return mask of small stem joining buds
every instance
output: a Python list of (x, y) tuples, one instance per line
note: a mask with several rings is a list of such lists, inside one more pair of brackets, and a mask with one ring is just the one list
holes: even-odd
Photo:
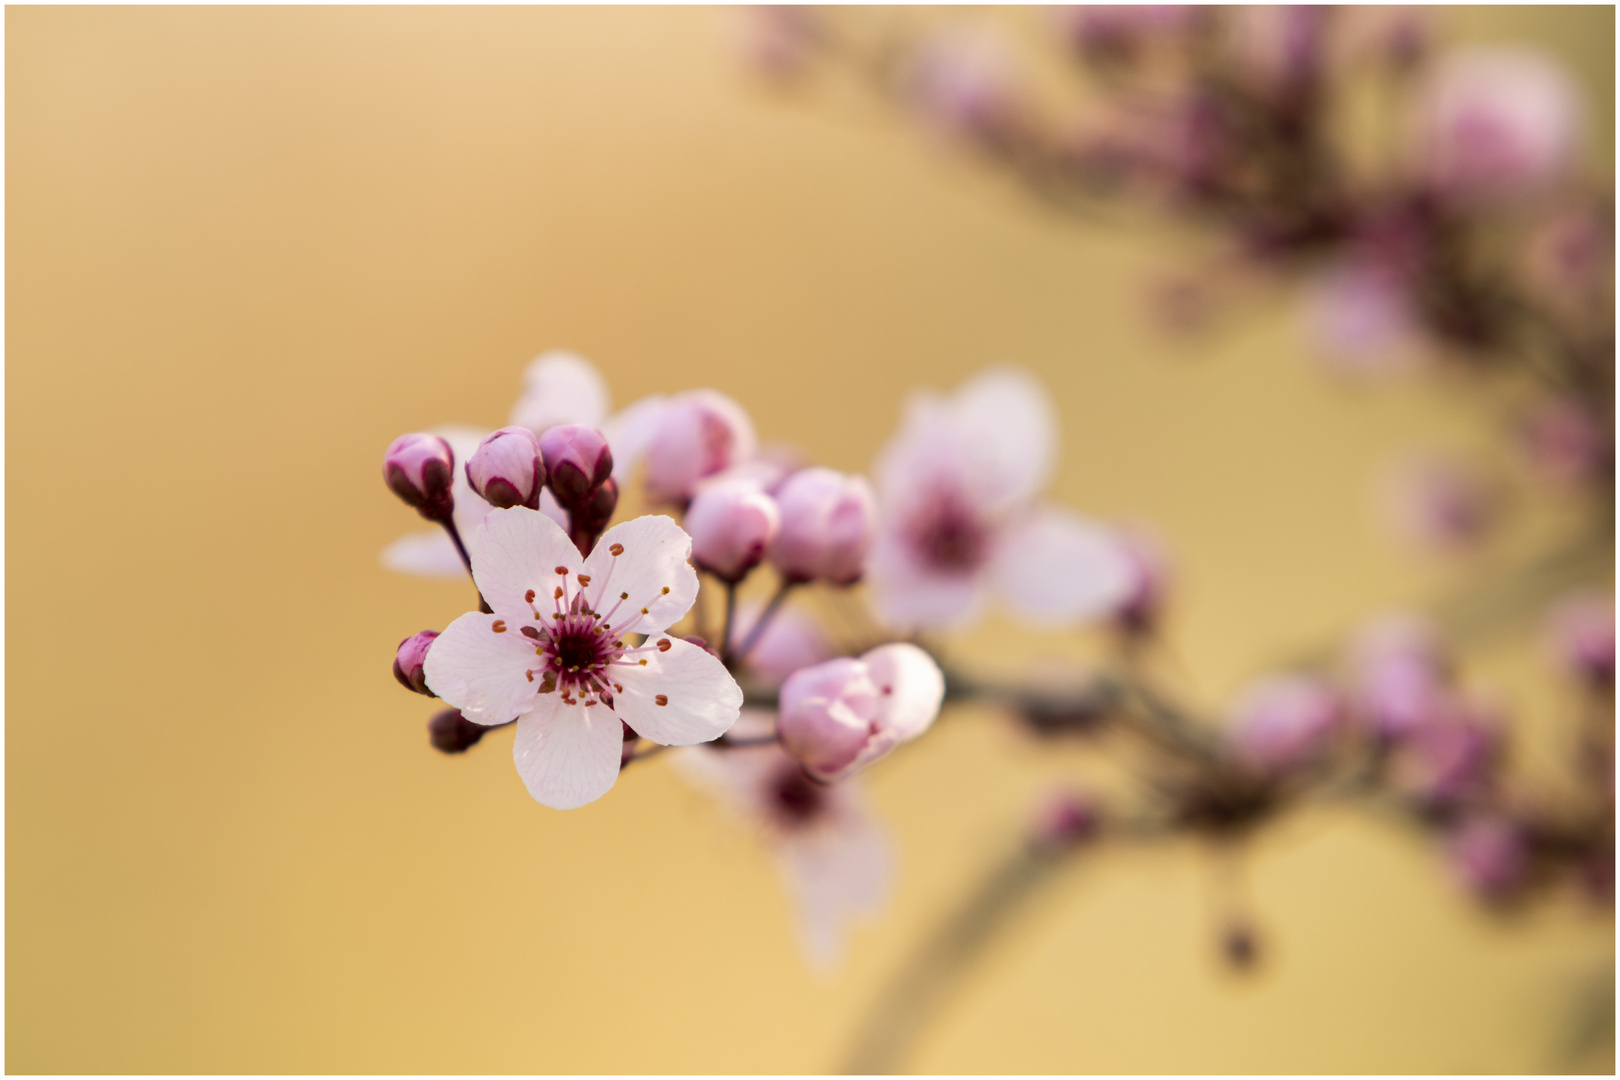
[(412, 433), (398, 437), (389, 447), (385, 455), (384, 468), (385, 481), (391, 490), (430, 521), (447, 522), (453, 509), (452, 479), (455, 460), (453, 451), (444, 439), (423, 433)]
[(467, 479), (472, 488), (487, 501), (497, 508), (521, 506), (537, 510), (546, 475), (539, 438), (527, 427), (511, 426), (498, 430), (485, 438), (466, 464)]
[(409, 690), (431, 697), (438, 696), (426, 685), (424, 667), (429, 648), (439, 634), (436, 630), (424, 630), (403, 640), (399, 645), (393, 665), (393, 672), (397, 680)]

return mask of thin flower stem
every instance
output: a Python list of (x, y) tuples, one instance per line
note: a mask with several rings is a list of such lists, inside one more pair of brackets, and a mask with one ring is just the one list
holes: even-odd
[(783, 577), (777, 590), (741, 644), (735, 651), (731, 658), (733, 663), (741, 663), (762, 637), (766, 629), (777, 613), (795, 583)]
[(731, 644), (734, 631), (736, 604), (736, 581), (725, 581), (725, 607), (720, 654), (722, 662), (729, 668), (733, 665), (734, 659), (732, 655)]
[(741, 737), (733, 737), (729, 735), (722, 735), (708, 744), (717, 749), (737, 749), (777, 744), (780, 738), (774, 732), (767, 736)]
[[(472, 576), (472, 566), (469, 553), (461, 537), (453, 517), (447, 515), (440, 522), (449, 535), (470, 577)], [(479, 591), (479, 609), (482, 613), (489, 614), (493, 611)], [(474, 581), (476, 589), (476, 579)]]

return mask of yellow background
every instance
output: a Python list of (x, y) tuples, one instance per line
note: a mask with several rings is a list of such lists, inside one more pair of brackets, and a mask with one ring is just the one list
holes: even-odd
[[(871, 775), (870, 792), (903, 851), (895, 898), (830, 980), (806, 973), (775, 871), (759, 847), (661, 762), (637, 767), (599, 804), (561, 815), (531, 802), (513, 770), (505, 731), (459, 760), (432, 753), (422, 731), (432, 705), (403, 693), (386, 671), (397, 640), (465, 610), (467, 587), (388, 575), (376, 552), (419, 521), (383, 489), (379, 457), (394, 434), (446, 421), (504, 424), (523, 363), (544, 347), (573, 347), (600, 364), (620, 405), (644, 393), (712, 384), (744, 403), (766, 439), (794, 441), (833, 467), (865, 469), (913, 384), (949, 386), (992, 361), (1026, 365), (1054, 390), (1065, 431), (1053, 494), (1088, 513), (1154, 521), (1181, 568), (1174, 636), (1195, 699), (1213, 708), (1269, 661), (1447, 577), (1390, 545), (1369, 513), (1368, 487), (1392, 452), (1414, 441), (1483, 446), (1492, 435), (1454, 390), (1338, 393), (1312, 365), (1285, 304), (1249, 312), (1201, 349), (1150, 332), (1144, 289), (1187, 258), (1169, 239), (1062, 224), (852, 93), (783, 101), (754, 87), (735, 66), (729, 15), (704, 9), (9, 9), (6, 17), (7, 373), (6, 1064), (9, 1071), (814, 1071), (832, 1068), (882, 980), (1010, 841), (1043, 782), (1092, 767), (1085, 752), (1036, 748), (988, 712), (965, 712)], [(1254, 980), (1233, 979), (1213, 962), (1208, 860), (1190, 844), (1079, 863), (990, 954), (922, 1042), (914, 1066), (939, 1071), (1544, 1069), (1571, 993), (1612, 963), (1612, 916), (1558, 898), (1505, 925), (1464, 900), (1423, 840), (1357, 816), (1320, 814), (1267, 834), (1251, 882), (1272, 962)], [(1459, 38), (1541, 42), (1568, 59), (1594, 99), (1595, 169), (1612, 170), (1613, 10), (1592, 8), (1447, 10)], [(1531, 648), (1478, 671), (1549, 731), (1564, 717)], [(1007, 631), (965, 641), (956, 655), (988, 661), (1061, 646)]]

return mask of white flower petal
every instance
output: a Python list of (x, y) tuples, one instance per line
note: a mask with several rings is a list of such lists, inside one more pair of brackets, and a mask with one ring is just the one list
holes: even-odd
[(1027, 518), (1010, 526), (999, 540), (994, 559), (994, 577), (1006, 600), (1019, 614), (1031, 619), (1059, 625), (1091, 620), (1109, 614), (1129, 596), (1132, 578), (1131, 565), (1108, 530), (1068, 511), (1045, 506)]
[(880, 532), (868, 559), (866, 576), (874, 609), (884, 624), (901, 629), (947, 628), (967, 624), (978, 615), (982, 602), (981, 576), (973, 573), (940, 574), (919, 558), (906, 541), (895, 529), (886, 527)]
[(616, 634), (658, 632), (673, 624), (693, 606), (699, 587), (695, 570), (688, 563), (693, 541), (669, 516), (647, 515), (612, 527), (600, 539), (583, 568), (592, 581), (588, 594), (596, 609), (606, 615), (617, 603), (621, 607), (609, 620)]
[(638, 400), (607, 419), (599, 429), (607, 439), (614, 458), (613, 476), (623, 485), (638, 464), (659, 429), (668, 399), (658, 395), (652, 395)]
[(461, 578), (466, 572), (466, 568), (447, 533), (441, 527), (430, 530), (408, 533), (388, 545), (381, 553), (381, 562), (388, 569), (400, 573), (439, 578)]
[(1057, 442), (1057, 422), (1049, 395), (1035, 379), (1020, 370), (1007, 368), (985, 371), (961, 386), (955, 394), (954, 409), (960, 437), (970, 452), (972, 482), (970, 490), (992, 508), (1009, 506), (1031, 499), (1044, 487), (1054, 458)]
[(525, 673), (538, 667), (538, 658), (530, 641), (519, 633), (516, 625), (508, 626), (499, 616), (472, 612), (462, 615), (432, 642), (423, 667), (428, 687), (449, 704), (461, 710), (467, 720), (490, 725), (505, 723), (535, 707), (536, 682)]
[(945, 690), (944, 677), (936, 662), (923, 649), (908, 643), (896, 642), (880, 646), (862, 655), (861, 661), (867, 665), (869, 676), (879, 692), (880, 722), (885, 730), (892, 732), (902, 741), (913, 739), (927, 730), (939, 713)]
[(564, 579), (554, 571), (559, 565), (567, 570), (570, 594), (579, 588), (576, 577), (582, 564), (577, 549), (558, 524), (545, 514), (520, 507), (492, 510), (483, 522), (473, 554), (474, 578), (486, 602), (496, 613), (517, 620), (532, 620), (532, 612), (525, 594), (532, 589), (537, 595), (536, 602), (544, 612), (552, 608), (553, 591)]
[(597, 800), (613, 786), (619, 773), (624, 731), (617, 717), (604, 706), (564, 705), (556, 694), (544, 696), (542, 705), (518, 721), (514, 742), (514, 763), (529, 793), (540, 803), (558, 810), (573, 809)]
[(893, 847), (886, 833), (854, 806), (845, 809), (827, 828), (786, 836), (781, 845), (782, 870), (799, 915), (801, 938), (808, 962), (819, 970), (831, 969), (842, 957), (845, 926), (856, 918), (875, 916), (888, 895), (894, 860)]
[(676, 638), (652, 639), (648, 641), (669, 640), (668, 651), (654, 650), (640, 655), (648, 661), (646, 667), (611, 668), (610, 675), (625, 688), (614, 695), (614, 711), (643, 738), (667, 745), (689, 745), (713, 740), (728, 731), (738, 718), (743, 699), (741, 688), (717, 658), (695, 645)]
[(535, 358), (524, 371), (524, 391), (510, 413), (510, 423), (527, 427), (539, 434), (551, 427), (564, 424), (583, 424), (599, 428), (607, 412), (609, 397), (606, 385), (596, 368), (586, 359), (566, 350), (551, 350)]

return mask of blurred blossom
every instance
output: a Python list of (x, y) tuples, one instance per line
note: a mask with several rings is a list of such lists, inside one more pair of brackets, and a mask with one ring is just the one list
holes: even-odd
[(581, 424), (598, 428), (608, 413), (609, 395), (604, 381), (594, 365), (579, 355), (563, 350), (552, 350), (537, 356), (524, 371), (522, 394), (511, 410), (510, 423), (531, 429), (539, 436), (552, 427), (565, 424)]
[[(744, 658), (743, 666), (746, 671), (768, 684), (778, 685), (797, 670), (821, 663), (833, 655), (833, 647), (818, 623), (794, 607), (786, 606), (778, 610)], [(732, 636), (734, 646), (747, 640), (764, 609), (763, 604), (739, 604)]]
[(1327, 23), (1333, 12), (1325, 6), (1303, 5), (1245, 5), (1232, 8), (1231, 43), (1238, 72), (1259, 89), (1287, 104), (1298, 104), (1297, 95), (1321, 75), (1324, 58)]
[(735, 9), (735, 32), (738, 49), (744, 61), (759, 74), (771, 80), (786, 82), (803, 75), (813, 59), (820, 30), (814, 10), (807, 6), (785, 5), (747, 5)]
[(1125, 561), (1129, 576), (1129, 588), (1112, 615), (1122, 628), (1132, 632), (1146, 632), (1154, 627), (1160, 615), (1169, 581), (1169, 562), (1162, 545), (1154, 533), (1142, 527), (1117, 527), (1114, 534), (1117, 546)]
[(1537, 402), (1526, 416), (1522, 431), (1523, 448), (1530, 464), (1540, 476), (1553, 483), (1566, 485), (1597, 479), (1612, 462), (1612, 449), (1591, 406), (1581, 399), (1572, 397), (1549, 397)]
[(1382, 261), (1366, 258), (1351, 258), (1333, 265), (1317, 276), (1307, 293), (1306, 318), (1312, 336), (1318, 343), (1322, 357), (1335, 372), (1353, 377), (1388, 376), (1409, 367), (1410, 351), (1418, 336), (1418, 323), (1409, 301), (1410, 282), (1397, 270)]
[(1490, 491), (1479, 473), (1464, 459), (1428, 452), (1413, 454), (1393, 468), (1385, 479), (1384, 506), (1389, 524), (1400, 537), (1415, 546), (1442, 553), (1454, 551), (1480, 542), (1496, 520), (1496, 507)]
[(781, 512), (781, 529), (770, 549), (770, 561), (787, 581), (821, 580), (836, 585), (850, 585), (862, 576), (877, 526), (876, 500), (870, 485), (864, 478), (842, 474), (827, 468), (811, 467), (792, 473), (776, 491)]
[[(736, 721), (743, 694), (717, 658), (693, 644), (661, 634), (691, 608), (699, 586), (688, 561), (691, 539), (668, 517), (647, 516), (615, 526), (584, 559), (564, 530), (543, 514), (517, 507), (489, 512), (472, 549), (473, 577), (493, 613), (470, 612), (457, 619), (432, 643), (425, 664), (427, 686), (471, 721), (492, 726), (517, 720), (513, 753), (519, 774), (534, 799), (556, 809), (572, 809), (598, 799), (612, 787), (620, 771), (624, 724), (656, 744), (683, 745), (716, 739)], [(647, 634), (645, 643), (634, 647), (622, 639)]]
[(666, 398), (655, 396), (642, 399), (605, 423), (604, 430), (615, 452), (615, 475), (622, 484), (637, 464), (644, 464), (643, 479), (651, 499), (682, 507), (691, 499), (701, 481), (754, 458), (757, 448), (753, 425), (745, 411), (733, 399), (714, 390), (699, 389)]
[(1156, 43), (1182, 35), (1200, 19), (1200, 10), (1193, 5), (1087, 5), (1061, 6), (1052, 10), (1060, 35), (1081, 57), (1093, 62), (1112, 63), (1130, 63)]
[(1428, 622), (1412, 615), (1396, 614), (1371, 623), (1358, 636), (1352, 649), (1351, 666), (1357, 715), (1385, 740), (1399, 738), (1443, 714), (1448, 706), (1449, 684), (1446, 658), (1435, 630)]
[[(801, 936), (807, 959), (817, 969), (831, 969), (841, 958), (846, 926), (857, 919), (875, 917), (889, 893), (895, 858), (889, 838), (868, 815), (854, 783), (827, 786), (807, 778), (797, 762), (777, 745), (725, 750), (695, 748), (682, 752), (675, 760), (684, 776), (723, 800), (732, 811), (754, 823), (774, 851), (786, 885), (798, 911)], [(746, 709), (734, 732), (741, 738), (769, 732), (770, 715)]]
[(700, 485), (684, 517), (684, 526), (691, 536), (694, 563), (723, 581), (735, 583), (761, 562), (781, 526), (782, 516), (774, 499), (756, 482), (747, 478), (736, 477), (712, 480)]
[(1370, 6), (1345, 8), (1343, 14), (1346, 21), (1352, 51), (1358, 56), (1401, 73), (1412, 71), (1425, 60), (1433, 49), (1436, 33), (1433, 17), (1425, 9), (1408, 6)]
[(938, 31), (921, 41), (909, 57), (903, 76), (903, 87), (908, 99), (927, 121), (948, 135), (996, 147), (1011, 142), (1023, 128), (1025, 104), (1016, 82), (1016, 66), (1007, 42), (990, 27), (955, 27)]
[(896, 642), (877, 647), (857, 659), (839, 658), (795, 672), (781, 685), (778, 730), (782, 746), (800, 762), (808, 774), (825, 783), (840, 780), (885, 756), (901, 743), (917, 738), (934, 722), (943, 700), (945, 679), (930, 655), (914, 645)]
[(1610, 595), (1592, 590), (1583, 590), (1564, 597), (1553, 609), (1548, 619), (1548, 632), (1555, 653), (1568, 670), (1594, 685), (1611, 687), (1614, 683), (1616, 642), (1613, 599)]
[[(1532, 288), (1547, 302), (1562, 309), (1578, 306), (1595, 305), (1600, 308), (1613, 303), (1614, 222), (1612, 214), (1600, 213), (1586, 206), (1560, 208), (1534, 230), (1527, 245), (1525, 270)], [(1576, 310), (1569, 313), (1577, 316), (1591, 313)]]
[(977, 616), (988, 593), (998, 595), (1024, 617), (1050, 623), (1074, 623), (1101, 617), (1116, 609), (1128, 594), (1133, 574), (1109, 531), (1072, 513), (1037, 502), (1055, 454), (1055, 420), (1046, 394), (1027, 374), (1009, 370), (993, 370), (977, 376), (950, 396), (920, 391), (909, 400), (901, 429), (880, 454), (876, 468), (881, 518), (867, 573), (876, 610), (892, 626), (917, 628), (959, 626)]
[(1529, 50), (1479, 48), (1459, 51), (1442, 58), (1423, 89), (1415, 147), (1425, 178), (1441, 193), (1465, 199), (1509, 199), (1535, 193), (1563, 175), (1574, 162), (1582, 116), (1576, 90), (1566, 73), (1552, 61)]
[(1529, 849), (1523, 830), (1508, 819), (1495, 816), (1469, 818), (1452, 832), (1447, 843), (1448, 854), (1454, 869), (1463, 884), (1472, 891), (1488, 898), (1502, 898), (1521, 883), (1529, 864)]
[(1306, 765), (1326, 751), (1340, 724), (1343, 712), (1339, 694), (1319, 679), (1302, 675), (1274, 675), (1256, 682), (1237, 699), (1230, 712), (1234, 744), (1240, 758), (1265, 772), (1280, 772)]
[(1395, 769), (1399, 785), (1410, 795), (1428, 805), (1442, 807), (1466, 802), (1484, 793), (1489, 786), (1501, 747), (1499, 725), (1478, 701), (1454, 698), (1444, 714), (1431, 718), (1407, 733), (1400, 745)]
[(1037, 806), (1033, 817), (1030, 836), (1032, 843), (1041, 850), (1055, 854), (1070, 849), (1095, 837), (1101, 822), (1101, 808), (1097, 800), (1088, 791), (1067, 787), (1049, 792)]

